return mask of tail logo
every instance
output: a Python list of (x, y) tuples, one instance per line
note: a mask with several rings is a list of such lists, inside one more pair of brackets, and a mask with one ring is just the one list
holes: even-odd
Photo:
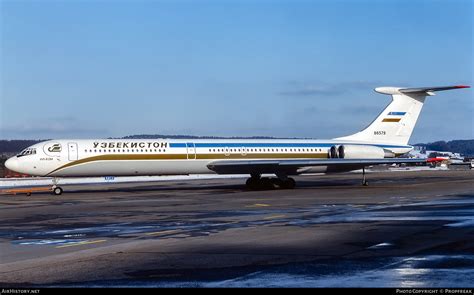
[(388, 122), (395, 123), (400, 121), (402, 116), (403, 117), (406, 113), (407, 112), (389, 112), (387, 115), (391, 117), (385, 118), (381, 121), (383, 122)]

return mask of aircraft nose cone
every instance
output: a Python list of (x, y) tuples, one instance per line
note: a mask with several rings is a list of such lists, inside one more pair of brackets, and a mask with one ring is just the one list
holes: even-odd
[(11, 157), (13, 158), (9, 158), (5, 163), (5, 167), (10, 170), (13, 171), (18, 172), (19, 165), (17, 157)]

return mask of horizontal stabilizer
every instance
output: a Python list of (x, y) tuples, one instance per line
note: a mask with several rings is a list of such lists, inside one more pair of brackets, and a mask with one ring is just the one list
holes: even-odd
[(409, 88), (405, 88), (399, 89), (399, 92), (406, 94), (422, 94), (431, 92), (449, 90), (466, 88), (470, 88), (470, 86), (462, 85), (459, 85), (455, 86), (451, 86), (433, 87), (429, 87)]
[(430, 96), (435, 94), (432, 92), (440, 91), (458, 89), (466, 88), (470, 88), (470, 86), (462, 85), (457, 85), (455, 86), (451, 86), (429, 87), (420, 87), (412, 88), (390, 87), (379, 87), (375, 88), (375, 91), (382, 94), (395, 95), (409, 95)]

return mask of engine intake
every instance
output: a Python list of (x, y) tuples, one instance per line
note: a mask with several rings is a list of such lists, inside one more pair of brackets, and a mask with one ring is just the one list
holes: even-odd
[(369, 145), (341, 145), (339, 146), (332, 146), (329, 151), (329, 158), (334, 158), (357, 159), (375, 159), (392, 158), (396, 156), (392, 151), (378, 147)]

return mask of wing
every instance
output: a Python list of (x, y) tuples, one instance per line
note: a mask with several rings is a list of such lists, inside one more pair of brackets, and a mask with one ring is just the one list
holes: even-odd
[(373, 165), (401, 163), (425, 163), (427, 160), (422, 159), (388, 158), (384, 159), (333, 159), (311, 160), (251, 160), (229, 161), (215, 161), (208, 164), (207, 167), (211, 170), (219, 174), (260, 174), (281, 173), (285, 173), (289, 175), (293, 175), (303, 173), (312, 167), (321, 166), (326, 166), (335, 171), (354, 170)]

